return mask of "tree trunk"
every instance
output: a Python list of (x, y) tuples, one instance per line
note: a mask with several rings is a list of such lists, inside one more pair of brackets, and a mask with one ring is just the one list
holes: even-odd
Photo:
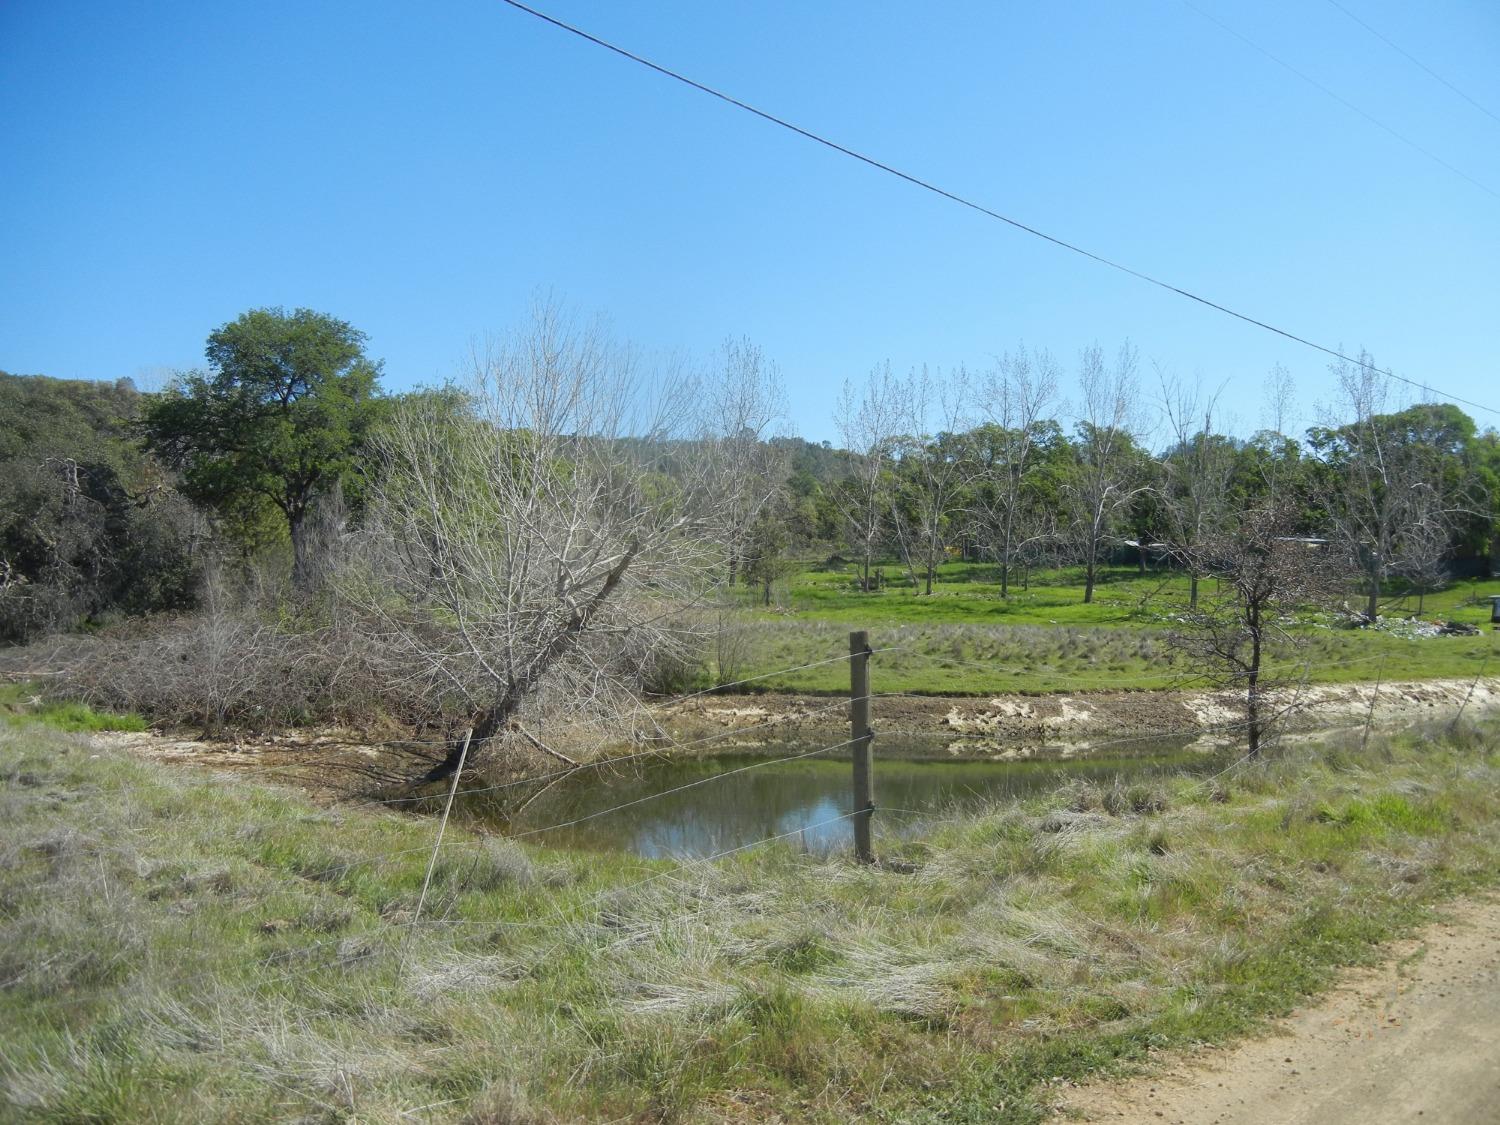
[(1190, 603), (1189, 608), (1194, 611), (1197, 609), (1199, 596), (1199, 576), (1195, 573), (1190, 573)]
[(1013, 536), (1012, 516), (1008, 508), (1007, 510), (1002, 539), (1000, 581), (1000, 594), (1003, 600), (1008, 597), (1008, 591), (1009, 567)]
[(1256, 675), (1252, 673), (1248, 680), (1247, 695), (1247, 731), (1248, 753), (1249, 757), (1258, 757), (1260, 753), (1261, 724), (1260, 715), (1260, 698)]
[(1378, 558), (1372, 559), (1369, 577), (1369, 594), (1366, 615), (1370, 623), (1374, 624), (1378, 616), (1379, 602), (1381, 590), (1380, 568)]
[(286, 513), (293, 554), (292, 585), (297, 594), (306, 594), (312, 591), (315, 579), (315, 566), (312, 554), (306, 511), (301, 509), (290, 509)]
[(767, 607), (771, 606), (772, 594), (772, 579), (768, 576), (763, 583), (763, 605)]
[(1086, 579), (1084, 600), (1085, 605), (1093, 601), (1096, 573), (1096, 547), (1090, 545), (1086, 561)]
[[(578, 610), (531, 664), (505, 684), (493, 704), (478, 715), (473, 723), (469, 758), (472, 762), (485, 744), (506, 727), (521, 704), (557, 661), (573, 649), (585, 633), (589, 621), (615, 590), (635, 558), (639, 545), (634, 543), (608, 574), (599, 590)], [(451, 777), (458, 767), (464, 740), (453, 740), (442, 762), (412, 783), (417, 786)]]
[(1258, 610), (1252, 607), (1249, 622), (1251, 638), (1251, 657), (1246, 678), (1247, 690), (1247, 748), (1249, 757), (1259, 757), (1262, 728), (1259, 678), (1261, 667), (1261, 630)]

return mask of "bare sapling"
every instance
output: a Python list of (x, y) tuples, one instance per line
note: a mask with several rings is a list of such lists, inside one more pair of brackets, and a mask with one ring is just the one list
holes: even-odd
[(1285, 497), (1272, 497), (1260, 508), (1243, 513), (1237, 525), (1204, 536), (1196, 545), (1177, 547), (1178, 561), (1186, 569), (1217, 578), (1215, 593), (1201, 598), (1197, 609), (1185, 615), (1185, 624), (1174, 640), (1194, 659), (1208, 683), (1238, 692), (1244, 700), (1246, 748), (1250, 757), (1258, 756), (1270, 731), (1290, 713), (1290, 705), (1273, 703), (1276, 691), (1292, 681), (1279, 678), (1293, 663), (1282, 659), (1273, 670), (1269, 660), (1273, 644), (1282, 654), (1297, 647), (1297, 637), (1288, 629), (1298, 612), (1317, 601), (1329, 587), (1329, 552), (1297, 536), (1297, 506)]

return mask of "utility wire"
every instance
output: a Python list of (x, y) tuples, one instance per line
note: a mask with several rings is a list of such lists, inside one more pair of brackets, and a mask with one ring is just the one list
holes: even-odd
[[(1500, 408), (1487, 406), (1376, 367), (1337, 350), (1313, 341), (1111, 259), (1005, 215), (975, 201), (850, 148), (657, 63), (516, 0), (500, 0), (508, 6), (779, 127), (892, 176), (1073, 253), (1241, 321), (1337, 359), (1353, 364), (1424, 391), (1431, 391), (1450, 400), (1500, 417)], [(1480, 183), (1479, 187), (1493, 195), (1497, 194)]]
[(1181, 0), (1185, 6), (1311, 86), (1415, 151), (1495, 198), (1500, 200), (1500, 194), (1486, 184), (1471, 176), (1366, 111), (1213, 15), (1188, 0)]
[(1493, 120), (1500, 124), (1500, 117), (1491, 110), (1428, 66), (1336, 0), (1327, 0), (1331, 5), (1428, 75)]

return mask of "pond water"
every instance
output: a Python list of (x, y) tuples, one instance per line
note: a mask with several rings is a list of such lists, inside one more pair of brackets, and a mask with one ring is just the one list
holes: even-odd
[[(630, 852), (645, 857), (706, 857), (787, 833), (793, 844), (818, 853), (849, 846), (852, 820), (838, 818), (852, 808), (851, 767), (847, 751), (783, 762), (773, 760), (799, 753), (795, 745), (767, 752), (722, 754), (711, 757), (647, 763), (638, 769), (589, 769), (537, 792), (522, 788), (460, 799), (456, 815), (551, 846)], [(1109, 784), (1117, 779), (1138, 780), (1172, 773), (1210, 771), (1222, 765), (1220, 755), (1187, 748), (1182, 740), (1140, 744), (1127, 755), (1114, 751), (1002, 761), (898, 757), (884, 744), (875, 759), (876, 838), (912, 833), (933, 816), (1048, 791), (1074, 778)]]

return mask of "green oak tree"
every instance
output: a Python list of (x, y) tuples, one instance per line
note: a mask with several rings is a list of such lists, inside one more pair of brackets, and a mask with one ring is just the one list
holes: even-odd
[(300, 592), (309, 590), (314, 574), (309, 517), (317, 501), (352, 483), (364, 441), (383, 410), (378, 385), (381, 366), (364, 355), (365, 334), (340, 319), (307, 309), (260, 308), (249, 311), (210, 334), (205, 352), (212, 370), (186, 374), (151, 404), (142, 420), (148, 448), (182, 471), (182, 492), (227, 518), (241, 522), (272, 505), (284, 518), (293, 551), (293, 584)]

